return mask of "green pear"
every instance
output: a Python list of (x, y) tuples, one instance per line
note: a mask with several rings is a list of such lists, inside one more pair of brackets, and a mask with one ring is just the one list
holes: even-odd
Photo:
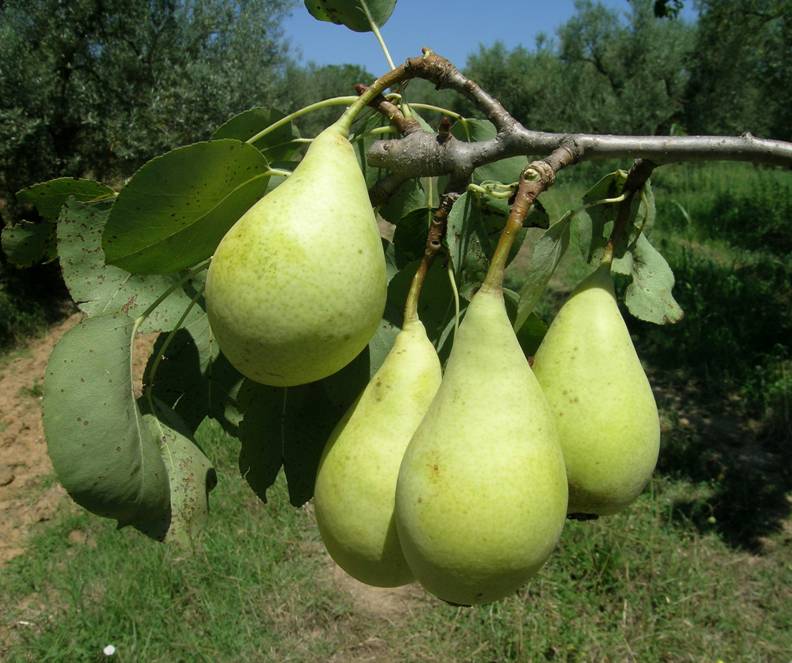
[(314, 140), (300, 163), (286, 181), (252, 206), (226, 234), (216, 249), (208, 272), (205, 294), (210, 325), (225, 356), (242, 374), (255, 381), (274, 386), (291, 386), (318, 380), (341, 369), (363, 349), (375, 332), (386, 304), (386, 278), (384, 252), (364, 179), (346, 132), (338, 122), (324, 130)]
[(396, 525), (404, 554), (414, 575), (427, 590), (447, 602), (467, 605), (494, 601), (513, 592), (541, 567), (557, 543), (565, 521), (567, 502), (567, 482), (564, 464), (551, 411), (520, 347), (506, 313), (502, 289), (485, 284), (474, 297), (459, 328), (440, 388), (409, 445), (400, 469), (396, 492)]
[(536, 354), (533, 368), (555, 415), (566, 465), (570, 489), (569, 512), (606, 515), (620, 511), (639, 495), (649, 480), (657, 461), (660, 435), (658, 414), (653, 394), (617, 305), (609, 264), (603, 264), (577, 288), (555, 317)]
[(417, 318), (406, 322), (384, 362), (333, 432), (324, 450), (317, 474), (314, 495), (315, 512), (321, 535), (330, 555), (347, 573), (367, 584), (385, 587), (398, 586), (412, 581), (413, 577), (401, 551), (394, 520), (395, 491), (399, 468), (405, 449), (429, 406), (441, 382), (441, 366), (435, 349), (427, 337), (423, 324)]

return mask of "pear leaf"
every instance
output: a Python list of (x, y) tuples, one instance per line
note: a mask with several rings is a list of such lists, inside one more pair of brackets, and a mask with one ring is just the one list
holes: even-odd
[(187, 429), (194, 432), (207, 415), (215, 418), (228, 430), (233, 430), (234, 424), (226, 419), (226, 408), (233, 399), (232, 395), (242, 381), (242, 377), (219, 351), (218, 346), (209, 326), (206, 314), (202, 310), (200, 315), (188, 325), (178, 330), (172, 338), (159, 364), (153, 383), (150, 382), (153, 364), (162, 352), (167, 335), (163, 334), (157, 339), (145, 373), (145, 387), (150, 387), (154, 396), (177, 414), (184, 422)]
[(269, 387), (246, 380), (240, 389), (238, 401), (244, 414), (238, 430), (242, 444), (239, 459), (240, 472), (259, 498), (266, 502), (266, 492), (275, 480), (282, 465), (286, 476), (291, 504), (299, 507), (312, 497), (316, 473), (323, 449), (333, 429), (367, 382), (368, 375), (360, 373), (356, 367), (341, 369), (353, 371), (359, 381), (356, 389), (348, 386), (342, 394), (329, 387), (339, 382), (325, 383), (332, 378), (290, 388)]
[[(264, 129), (286, 116), (278, 110), (261, 107), (256, 107), (235, 115), (217, 129), (212, 136), (213, 140), (228, 138), (246, 141)], [(299, 153), (300, 145), (294, 140), (300, 138), (300, 133), (294, 122), (289, 122), (252, 143), (254, 147), (258, 148), (270, 163), (278, 161), (287, 161), (293, 158)]]
[(153, 437), (159, 441), (162, 458), (168, 474), (170, 501), (169, 518), (162, 523), (163, 532), (160, 538), (183, 549), (194, 550), (196, 540), (208, 517), (208, 495), (217, 483), (216, 473), (211, 463), (185, 429), (183, 424), (174, 413), (157, 403), (159, 417), (149, 414), (144, 415), (144, 419)]
[[(514, 327), (516, 335), (526, 357), (532, 357), (536, 352), (548, 328), (547, 324), (535, 313), (531, 312), (519, 328)], [(519, 308), (520, 297), (519, 293), (507, 288), (503, 288), (504, 299), (508, 316), (514, 326)]]
[(43, 219), (54, 223), (58, 220), (62, 205), (71, 197), (82, 202), (90, 202), (115, 196), (113, 189), (105, 185), (91, 180), (62, 177), (30, 186), (19, 191), (16, 195), (19, 200), (32, 204)]
[(639, 319), (661, 325), (678, 322), (685, 315), (673, 296), (674, 275), (664, 258), (651, 244), (644, 234), (640, 234), (632, 251), (632, 282), (628, 285), (625, 295), (625, 303), (630, 313)]
[[(120, 268), (105, 264), (101, 246), (101, 238), (111, 207), (112, 202), (84, 203), (72, 200), (63, 205), (61, 217), (57, 226), (58, 250), (64, 280), (72, 297), (82, 311), (91, 317), (117, 311), (121, 311), (134, 318), (141, 314), (166, 290), (178, 281), (178, 275), (132, 275)], [(183, 288), (176, 288), (151, 314), (143, 323), (141, 331), (167, 331), (175, 327), (191, 300)], [(199, 313), (192, 312), (186, 322), (191, 322)]]
[(393, 224), (398, 224), (400, 220), (406, 217), (415, 211), (427, 207), (426, 194), (419, 179), (412, 178), (405, 181), (379, 210), (379, 214), (386, 220)]
[(29, 267), (44, 260), (54, 257), (56, 250), (56, 225), (48, 222), (33, 223), (23, 222), (12, 226), (5, 226), (2, 230), (2, 248), (9, 262), (18, 267)]
[[(418, 303), (418, 316), (424, 325), (429, 339), (436, 344), (447, 324), (454, 316), (453, 294), (446, 269), (441, 260), (435, 258), (426, 276)], [(388, 296), (384, 316), (397, 328), (401, 328), (403, 324), (405, 302), (420, 261), (416, 260), (404, 267), (391, 281), (388, 287)]]
[[(615, 221), (620, 203), (603, 203), (591, 207), (587, 210), (591, 223), (590, 242), (586, 252), (586, 258), (588, 262), (597, 262), (601, 257), (609, 236), (608, 228)], [(618, 170), (606, 175), (583, 195), (583, 202), (587, 204), (620, 196), (627, 178), (627, 171)]]
[(93, 513), (118, 520), (120, 526), (131, 524), (145, 531), (168, 516), (169, 504), (168, 474), (160, 454), (159, 442), (144, 422), (134, 398), (131, 371), (131, 348), (135, 330), (133, 320), (121, 312), (85, 319), (65, 334), (55, 347), (48, 362), (44, 384), (43, 419), (49, 454), (59, 481), (76, 502)]
[(536, 243), (524, 273), (524, 279), (520, 294), (520, 299), (514, 325), (518, 331), (527, 321), (530, 313), (534, 310), (556, 268), (567, 249), (570, 241), (571, 223), (573, 216), (569, 211), (545, 231)]
[(269, 179), (267, 158), (255, 147), (232, 138), (198, 143), (175, 149), (144, 164), (119, 194), (108, 219), (102, 241), (107, 262), (133, 273), (150, 273), (159, 274), (179, 271), (209, 257), (230, 227), (266, 192)]
[(379, 27), (385, 24), (395, 8), (396, 0), (305, 0), (305, 5), (310, 14), (316, 19), (343, 25), (356, 32), (362, 32), (373, 31), (366, 13), (366, 9), (370, 13), (373, 21)]
[(429, 229), (433, 213), (432, 209), (425, 208), (414, 210), (400, 220), (395, 231), (393, 241), (395, 252), (395, 259), (398, 267), (402, 268), (412, 261), (420, 259), (424, 253)]

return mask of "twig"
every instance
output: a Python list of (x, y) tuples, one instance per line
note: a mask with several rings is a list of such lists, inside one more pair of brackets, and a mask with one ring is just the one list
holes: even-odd
[(471, 173), (478, 166), (512, 156), (548, 153), (563, 145), (572, 150), (576, 161), (612, 158), (643, 158), (658, 164), (682, 161), (734, 160), (792, 167), (792, 142), (757, 138), (747, 133), (738, 137), (712, 136), (644, 136), (552, 133), (528, 130), (509, 114), (501, 104), (460, 72), (446, 59), (427, 51), (423, 57), (411, 58), (387, 76), (395, 83), (417, 76), (432, 81), (439, 88), (451, 88), (463, 94), (477, 104), (499, 131), (494, 139), (469, 143), (453, 139), (440, 144), (434, 135), (419, 131), (397, 140), (377, 141), (369, 148), (368, 157), (370, 164), (410, 177)]

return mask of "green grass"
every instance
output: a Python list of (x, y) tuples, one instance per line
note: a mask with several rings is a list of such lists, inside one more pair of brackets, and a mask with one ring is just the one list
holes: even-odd
[[(279, 484), (269, 505), (260, 504), (238, 476), (235, 460), (236, 443), (212, 425), (202, 427), (200, 439), (220, 470), (220, 483), (212, 495), (212, 513), (201, 552), (185, 558), (133, 531), (116, 531), (108, 522), (67, 507), (32, 543), (28, 552), (5, 567), (1, 578), (0, 659), (10, 661), (98, 660), (105, 644), (116, 645), (120, 661), (291, 661), (348, 660), (438, 661), (628, 660), (781, 660), (792, 648), (792, 554), (780, 537), (775, 552), (759, 557), (731, 549), (713, 528), (702, 532), (677, 506), (709, 492), (712, 486), (659, 477), (628, 513), (594, 522), (568, 522), (559, 547), (541, 573), (516, 596), (493, 605), (468, 609), (454, 608), (416, 591), (402, 610), (385, 614), (369, 611), (355, 596), (332, 584), (331, 568), (308, 511), (288, 507), (283, 484)], [(88, 540), (73, 543), (75, 529)]]

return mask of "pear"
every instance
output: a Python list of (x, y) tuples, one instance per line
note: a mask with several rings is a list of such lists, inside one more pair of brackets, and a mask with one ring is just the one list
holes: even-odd
[(551, 411), (521, 349), (506, 313), (502, 289), (485, 283), (472, 300), (456, 337), (440, 388), (409, 445), (401, 465), (396, 490), (396, 517), (398, 534), (407, 563), (425, 589), (447, 602), (465, 605), (490, 602), (512, 593), (540, 568), (557, 543), (565, 521), (567, 502), (567, 483), (564, 464)]
[(608, 515), (621, 510), (640, 494), (651, 476), (658, 457), (660, 433), (658, 414), (652, 391), (616, 302), (610, 264), (602, 265), (577, 288), (555, 317), (535, 356), (533, 368), (555, 415), (567, 468), (570, 492), (569, 513)]
[(401, 552), (393, 515), (396, 485), (400, 464), (407, 445), (429, 406), (441, 382), (441, 366), (435, 349), (427, 337), (423, 324), (417, 318), (406, 321), (385, 361), (333, 432), (324, 450), (317, 473), (314, 496), (315, 513), (322, 538), (331, 556), (347, 573), (367, 584), (384, 587), (393, 587), (411, 582), (414, 578)]
[(208, 272), (205, 295), (210, 326), (229, 362), (249, 379), (272, 386), (291, 386), (319, 380), (341, 369), (365, 347), (376, 330), (384, 310), (386, 295), (386, 273), (383, 249), (366, 185), (344, 126), (338, 122), (317, 135), (302, 160), (287, 180), (251, 207), (226, 234), (216, 249)]

